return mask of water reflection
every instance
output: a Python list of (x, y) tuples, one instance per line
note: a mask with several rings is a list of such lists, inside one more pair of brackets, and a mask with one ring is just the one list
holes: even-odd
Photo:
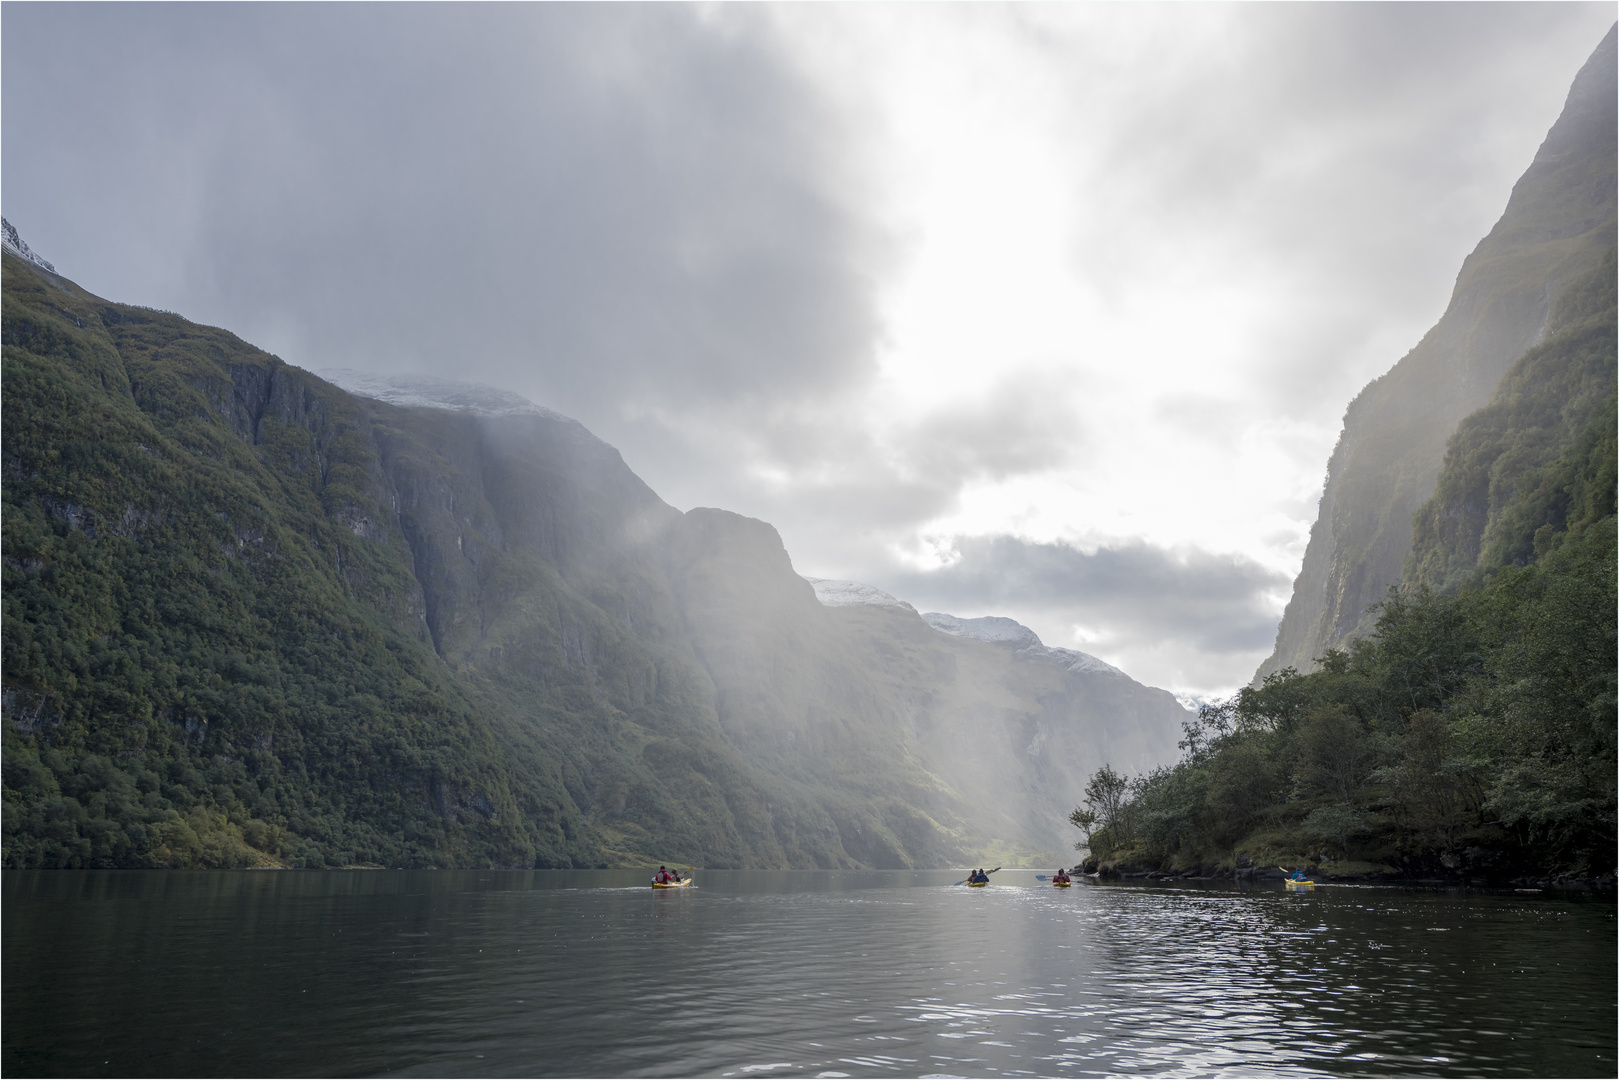
[(950, 888), (957, 873), (698, 872), (696, 889), (652, 891), (643, 872), (11, 873), (4, 875), (4, 1069), (10, 1074), (270, 1074), (871, 1076), (1189, 1074), (1504, 1075), (1613, 1073), (1614, 906), (1596, 900), (1338, 887), (1303, 893), (1225, 888), (1038, 887), (1032, 875), (1003, 871), (989, 889)]

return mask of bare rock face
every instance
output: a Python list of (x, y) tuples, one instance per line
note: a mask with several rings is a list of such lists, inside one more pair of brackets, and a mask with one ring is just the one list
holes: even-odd
[(1575, 78), (1563, 112), (1512, 193), (1502, 218), (1463, 263), (1448, 309), (1420, 343), (1383, 376), (1368, 385), (1349, 406), (1340, 438), (1328, 464), (1328, 477), (1303, 564), (1279, 629), (1274, 654), (1259, 667), (1256, 679), (1286, 667), (1309, 670), (1321, 654), (1369, 630), (1368, 611), (1400, 577), (1412, 545), (1412, 516), (1434, 491), (1447, 442), (1461, 420), (1484, 405), (1511, 365), (1543, 337), (1553, 305), (1570, 283), (1597, 266), (1615, 238), (1616, 36), (1612, 29)]

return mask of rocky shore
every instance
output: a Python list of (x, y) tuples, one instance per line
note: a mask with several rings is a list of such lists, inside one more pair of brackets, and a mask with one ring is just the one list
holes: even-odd
[(1238, 852), (1229, 863), (1170, 867), (1125, 858), (1103, 861), (1090, 857), (1075, 868), (1077, 872), (1102, 880), (1143, 881), (1222, 881), (1253, 882), (1282, 880), (1289, 872), (1282, 867), (1302, 868), (1312, 881), (1331, 883), (1377, 883), (1434, 886), (1469, 886), (1497, 888), (1614, 891), (1616, 884), (1613, 874), (1584, 874), (1573, 872), (1507, 875), (1470, 868), (1465, 860), (1455, 860), (1456, 866), (1430, 865), (1425, 860), (1404, 866), (1315, 859), (1276, 859), (1276, 865), (1258, 864), (1246, 853)]

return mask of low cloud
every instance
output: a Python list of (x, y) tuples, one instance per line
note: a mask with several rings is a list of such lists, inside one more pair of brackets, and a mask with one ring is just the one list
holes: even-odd
[(870, 375), (877, 317), (868, 284), (884, 258), (885, 236), (859, 212), (859, 192), (845, 184), (846, 141), (832, 114), (780, 54), (778, 41), (744, 11), (719, 24), (695, 6), (251, 6), (207, 8), (145, 6), (6, 10), (5, 92), (8, 211), (85, 285), (122, 300), (162, 305), (225, 326), (303, 366), (413, 369), (500, 383), (596, 425), (648, 406), (679, 412), (810, 398)]

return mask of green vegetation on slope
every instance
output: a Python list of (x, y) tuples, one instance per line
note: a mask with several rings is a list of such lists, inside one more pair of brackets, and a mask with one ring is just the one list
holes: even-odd
[[(523, 417), (497, 423), (442, 410), (402, 410), (355, 398), (224, 333), (171, 315), (104, 302), (7, 256), (4, 286), (5, 860), (6, 866), (571, 865), (680, 859), (715, 865), (847, 864), (837, 831), (816, 800), (767, 782), (727, 747), (713, 713), (714, 688), (686, 645), (656, 551), (682, 519), (625, 469), (618, 455), (574, 423)], [(771, 838), (772, 820), (791, 821), (807, 816), (802, 842), (785, 850)]]
[(1371, 635), (1323, 655), (1312, 674), (1284, 668), (1202, 714), (1187, 730), (1180, 764), (1132, 780), (1104, 771), (1093, 777), (1087, 804), (1071, 820), (1089, 832), (1092, 856), (1104, 864), (1176, 868), (1230, 866), (1243, 854), (1259, 865), (1314, 863), (1331, 873), (1613, 874), (1615, 853), (1616, 668), (1615, 327), (1614, 253), (1571, 289), (1560, 305), (1552, 336), (1513, 365), (1489, 405), (1463, 422), (1452, 439), (1434, 497), (1417, 513), (1411, 583), (1388, 592)]
[[(364, 424), (347, 395), (217, 330), (162, 313), (109, 305), (6, 254), (4, 277), (4, 854), (6, 866), (228, 866), (266, 863), (423, 865), (507, 863), (567, 864), (592, 854), (567, 794), (538, 763), (505, 760), (495, 730), (437, 663), (412, 609), (421, 598), (401, 559), (397, 535), (365, 539), (361, 523), (385, 519), (368, 494), (376, 465)], [(266, 381), (280, 378), (282, 414), (250, 415), (236, 385)]]
[(1415, 515), (1413, 551), (1405, 572), (1406, 581), (1441, 589), (1454, 588), (1505, 566), (1529, 564), (1569, 532), (1601, 517), (1613, 502), (1616, 399), (1615, 342), (1615, 249), (1611, 248), (1599, 267), (1570, 287), (1555, 310), (1547, 340), (1526, 353), (1505, 375), (1489, 405), (1462, 421), (1448, 446), (1444, 468), (1432, 499)]

